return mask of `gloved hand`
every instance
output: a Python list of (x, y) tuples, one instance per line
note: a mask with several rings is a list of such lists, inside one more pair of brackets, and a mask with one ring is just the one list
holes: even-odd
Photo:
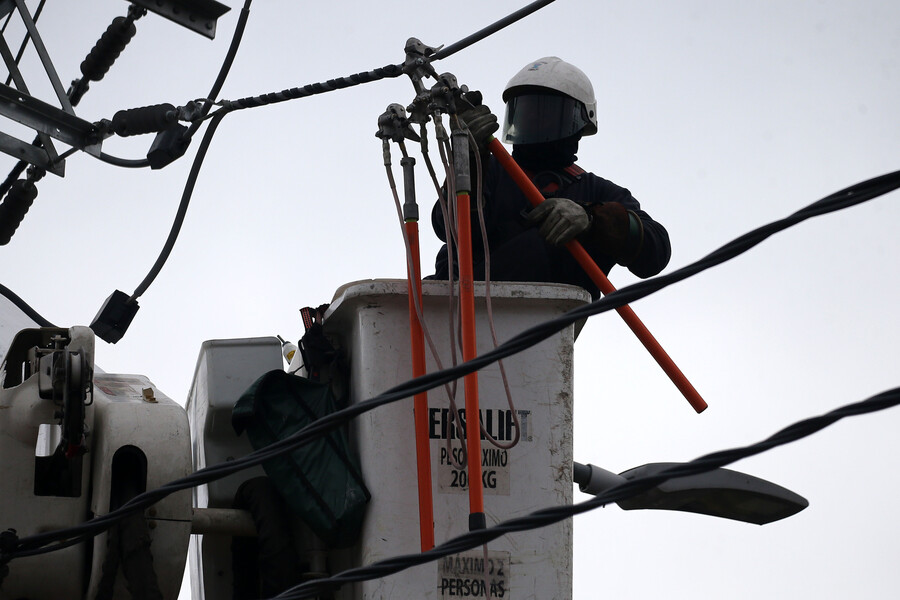
[(468, 127), (480, 150), (485, 150), (488, 142), (490, 138), (499, 128), (498, 118), (490, 110), (487, 106), (482, 104), (470, 109), (465, 110), (459, 113), (459, 117)]
[(533, 223), (540, 223), (539, 232), (550, 244), (563, 244), (575, 238), (589, 229), (591, 222), (585, 209), (574, 201), (564, 198), (548, 198), (527, 214), (527, 219)]
[(614, 202), (607, 202), (593, 205), (590, 209), (593, 222), (590, 233), (590, 240), (598, 245), (601, 250), (618, 260), (624, 259), (629, 255), (636, 253), (639, 249), (642, 236), (640, 221), (635, 218), (635, 236), (631, 235), (632, 218), (626, 208), (621, 204)]

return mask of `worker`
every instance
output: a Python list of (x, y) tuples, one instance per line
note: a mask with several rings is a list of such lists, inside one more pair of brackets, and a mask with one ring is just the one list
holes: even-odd
[[(668, 263), (671, 252), (667, 230), (642, 210), (630, 191), (575, 165), (580, 138), (597, 133), (596, 101), (591, 83), (580, 69), (556, 57), (547, 57), (528, 64), (510, 80), (501, 96), (507, 105), (501, 140), (513, 144), (512, 155), (547, 199), (535, 209), (498, 162), (486, 150), (487, 143), (499, 128), (498, 118), (484, 104), (460, 112), (459, 118), (468, 126), (482, 158), (484, 214), (489, 254), (489, 272), (491, 280), (553, 282), (582, 286), (597, 300), (601, 292), (563, 245), (570, 240), (578, 240), (605, 274), (617, 263), (643, 278), (658, 274)], [(473, 211), (473, 269), (475, 280), (484, 280), (486, 259), (476, 215)], [(429, 279), (448, 279), (449, 263), (446, 243), (437, 254), (435, 274)], [(432, 212), (432, 223), (438, 238), (446, 242), (445, 216), (438, 201)], [(454, 251), (454, 277), (458, 273)], [(476, 189), (476, 174), (473, 169), (472, 180)]]

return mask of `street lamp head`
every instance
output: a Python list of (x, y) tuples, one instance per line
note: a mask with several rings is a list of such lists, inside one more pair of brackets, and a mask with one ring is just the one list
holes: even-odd
[[(648, 509), (675, 510), (702, 514), (762, 525), (792, 516), (808, 506), (808, 501), (800, 495), (771, 482), (746, 474), (728, 469), (718, 468), (701, 474), (671, 478), (653, 488), (617, 502), (623, 510)], [(677, 467), (681, 463), (653, 463), (634, 468), (617, 475), (593, 465), (582, 465), (575, 462), (575, 482), (579, 484), (581, 491), (597, 495), (618, 485), (634, 479), (656, 476), (673, 467)]]

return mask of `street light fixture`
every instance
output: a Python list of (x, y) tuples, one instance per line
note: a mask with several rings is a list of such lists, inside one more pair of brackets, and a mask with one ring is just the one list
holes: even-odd
[[(623, 510), (648, 509), (675, 510), (702, 514), (762, 525), (792, 516), (808, 506), (808, 501), (792, 491), (771, 482), (740, 472), (722, 468), (718, 468), (700, 474), (669, 479), (653, 488), (616, 502)], [(582, 492), (597, 495), (633, 479), (654, 476), (681, 463), (651, 463), (616, 474), (594, 465), (574, 464), (574, 479)]]

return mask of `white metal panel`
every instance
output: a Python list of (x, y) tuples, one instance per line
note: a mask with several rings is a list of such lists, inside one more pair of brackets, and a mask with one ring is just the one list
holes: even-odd
[[(3, 529), (14, 528), (20, 538), (47, 531), (71, 527), (82, 523), (89, 510), (90, 488), (90, 457), (82, 457), (82, 484), (80, 497), (38, 496), (34, 494), (36, 461), (35, 452), (40, 425), (57, 423), (54, 413), (58, 409), (52, 401), (39, 398), (38, 390), (38, 374), (34, 374), (18, 386), (0, 391), (0, 478), (3, 482), (0, 506)], [(85, 568), (88, 552), (86, 544), (79, 544), (52, 553), (17, 559), (8, 564), (10, 571), (0, 590), (0, 599), (56, 600), (68, 596), (70, 590), (83, 590)], [(89, 406), (86, 413), (87, 421), (91, 422), (93, 411)]]
[[(134, 447), (146, 457), (146, 490), (152, 490), (191, 473), (190, 436), (187, 415), (182, 407), (166, 396), (143, 375), (99, 374), (94, 379), (95, 431), (92, 452), (94, 474), (91, 509), (96, 516), (109, 512), (113, 460), (116, 452), (125, 447)], [(173, 600), (178, 596), (186, 562), (191, 523), (191, 491), (183, 490), (167, 497), (144, 511), (150, 536), (154, 570), (164, 599)], [(94, 542), (93, 565), (88, 597), (94, 597), (107, 553), (107, 533), (96, 536)], [(116, 588), (115, 598), (130, 598), (120, 572)], [(152, 389), (152, 401), (146, 398), (142, 390)]]
[[(35, 485), (39, 470), (39, 461), (44, 460), (41, 431), (55, 428), (60, 419), (55, 415), (59, 408), (53, 401), (39, 397), (39, 373), (35, 373), (15, 386), (0, 388), (0, 478), (3, 482), (3, 492), (0, 496), (0, 514), (4, 519), (2, 527), (15, 529), (19, 537), (75, 526), (83, 521), (89, 509), (91, 470), (90, 457), (75, 457), (72, 463), (79, 463), (81, 481), (78, 496), (39, 495)], [(80, 544), (51, 553), (16, 559), (9, 566), (10, 572), (0, 590), (0, 599), (27, 597), (32, 600), (55, 599), (72, 589), (83, 589), (85, 568), (88, 552), (87, 544)], [(75, 327), (61, 332), (69, 338), (68, 349), (81, 354), (84, 369), (93, 367), (94, 348), (92, 331), (83, 327)], [(27, 317), (17, 313), (17, 308), (8, 303), (2, 310), (0, 336), (6, 336)], [(89, 432), (93, 426), (94, 408), (89, 405), (85, 409), (84, 422)], [(9, 349), (17, 332), (4, 341), (4, 353)], [(4, 360), (3, 369), (22, 369), (20, 365), (11, 365)], [(13, 381), (0, 374), (0, 380)], [(0, 298), (0, 302), (7, 303), (6, 298)]]
[[(187, 404), (192, 440), (194, 468), (198, 469), (232, 460), (250, 453), (253, 449), (245, 435), (237, 436), (231, 425), (232, 406), (254, 381), (266, 372), (284, 368), (280, 342), (274, 337), (254, 338), (206, 341), (202, 344), (192, 385)], [(190, 554), (192, 597), (196, 600), (226, 598), (231, 597), (231, 536), (208, 534), (201, 536), (192, 536)], [(261, 465), (195, 488), (193, 505), (199, 508), (230, 508), (237, 488), (248, 479), (265, 474)]]
[[(500, 451), (482, 440), (486, 514), (489, 525), (548, 506), (572, 503), (572, 368), (574, 329), (570, 326), (547, 340), (504, 361), (517, 413), (521, 416), (522, 438), (514, 448)], [(361, 415), (352, 425), (353, 439), (360, 458), (364, 477), (372, 493), (359, 549), (348, 563), (364, 564), (420, 550), (412, 398)], [(412, 377), (406, 281), (372, 280), (342, 286), (325, 319), (326, 332), (340, 342), (349, 359), (352, 402), (360, 402)], [(572, 521), (565, 521), (551, 527), (504, 537), (489, 545), (488, 566), (496, 568), (489, 578), (496, 585), (493, 596), (508, 598), (571, 598)], [(477, 589), (483, 573), (481, 549), (341, 591), (340, 599), (484, 597)], [(469, 512), (465, 471), (456, 469), (447, 458), (446, 437), (451, 437), (451, 452), (461, 444), (447, 424), (448, 401), (442, 387), (428, 393), (436, 544), (466, 532)], [(494, 323), (500, 341), (589, 301), (588, 293), (577, 287), (546, 284), (495, 283), (491, 286)], [(483, 423), (496, 437), (508, 441), (511, 436), (510, 413), (496, 364), (479, 372), (480, 405)], [(446, 283), (426, 281), (423, 286), (425, 318), (445, 366), (451, 364)], [(484, 284), (475, 283), (479, 354), (492, 347), (484, 303)], [(429, 372), (438, 369), (431, 356), (427, 357)], [(460, 381), (457, 403), (465, 404)]]

